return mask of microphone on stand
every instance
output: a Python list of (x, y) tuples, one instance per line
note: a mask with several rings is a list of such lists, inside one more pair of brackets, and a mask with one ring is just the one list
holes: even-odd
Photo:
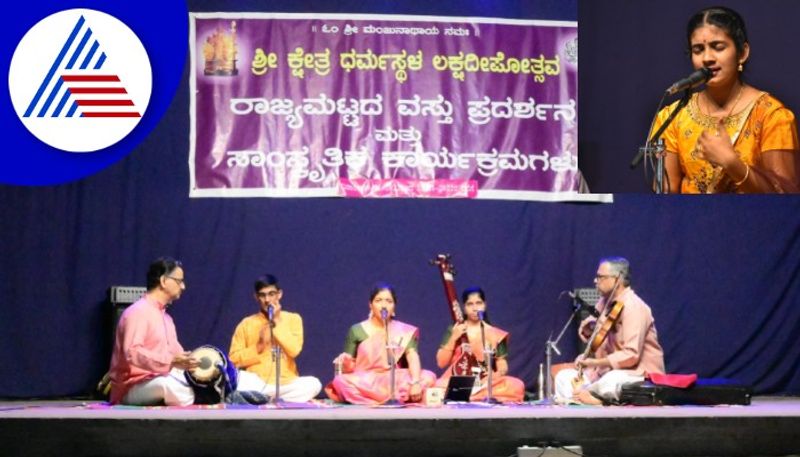
[(572, 298), (574, 305), (575, 310), (584, 310), (588, 312), (595, 317), (599, 317), (599, 313), (594, 306), (589, 304), (579, 296), (575, 293), (569, 290), (568, 295)]
[[(645, 146), (641, 147), (629, 165), (632, 170), (639, 164), (646, 155), (650, 157), (655, 157), (656, 162), (655, 189), (655, 193), (664, 193), (663, 185), (664, 179), (663, 147), (659, 142), (661, 135), (678, 113), (682, 109), (688, 104), (690, 94), (688, 90), (698, 86), (708, 81), (712, 76), (712, 71), (706, 67), (702, 67), (692, 73), (687, 77), (676, 82), (669, 87), (664, 94), (651, 124), (646, 141)], [(687, 90), (686, 94), (675, 107), (665, 122), (663, 122), (655, 134), (651, 135), (655, 122), (666, 97), (683, 90)]]
[(679, 80), (670, 86), (666, 91), (666, 95), (672, 95), (683, 90), (694, 88), (706, 82), (711, 78), (712, 74), (711, 70), (705, 67), (702, 67), (689, 75), (688, 77)]
[(385, 324), (388, 318), (388, 310), (385, 308), (381, 308), (380, 312), (381, 318), (384, 322), (384, 324)]
[(484, 321), (484, 311), (482, 310), (478, 310), (477, 313), (478, 318), (481, 322), (482, 324)]
[(267, 313), (269, 322), (274, 325), (274, 307), (272, 304), (268, 304)]

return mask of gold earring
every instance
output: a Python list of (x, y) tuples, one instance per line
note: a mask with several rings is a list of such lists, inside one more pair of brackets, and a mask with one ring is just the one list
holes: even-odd
[(740, 62), (738, 66), (738, 71), (741, 72), (743, 71), (743, 62)]

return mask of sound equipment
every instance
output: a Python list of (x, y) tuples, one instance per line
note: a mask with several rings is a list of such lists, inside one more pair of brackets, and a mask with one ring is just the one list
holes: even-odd
[(573, 445), (568, 446), (554, 447), (550, 446), (544, 447), (533, 447), (523, 446), (517, 448), (517, 457), (571, 457), (584, 455), (581, 446)]
[[(122, 313), (126, 307), (135, 302), (146, 293), (146, 287), (128, 286), (111, 286), (108, 290), (108, 302), (110, 303), (111, 319), (109, 354), (111, 353), (116, 336), (116, 329)], [(111, 387), (109, 373), (106, 373), (97, 384), (96, 389), (104, 398), (109, 395)], [(104, 323), (109, 323), (104, 318)]]
[(147, 292), (146, 287), (130, 286), (111, 286), (108, 291), (109, 295), (109, 302), (111, 306), (112, 318), (111, 338), (112, 346), (115, 337), (116, 329), (119, 319), (122, 313), (127, 307), (135, 302)]

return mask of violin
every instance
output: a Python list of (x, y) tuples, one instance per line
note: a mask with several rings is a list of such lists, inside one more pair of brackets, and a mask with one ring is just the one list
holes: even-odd
[[(436, 258), (430, 261), (430, 264), (438, 266), (439, 268), (449, 310), (454, 323), (456, 325), (464, 322), (465, 318), (458, 300), (454, 283), (455, 270), (450, 261), (450, 254), (439, 254)], [(473, 376), (475, 369), (482, 371), (482, 367), (473, 354), (472, 354), (467, 334), (462, 334), (456, 344), (457, 347), (461, 347), (459, 358), (452, 366), (451, 374), (459, 376)]]
[[(602, 316), (598, 319), (598, 323), (602, 319), (601, 325), (596, 325), (592, 334), (588, 341), (583, 357), (587, 358), (593, 355), (600, 347), (603, 344), (609, 333), (616, 323), (624, 307), (624, 303), (619, 300), (614, 300), (607, 305)], [(578, 370), (576, 377), (572, 381), (573, 387), (576, 391), (582, 385), (583, 381), (583, 365)]]

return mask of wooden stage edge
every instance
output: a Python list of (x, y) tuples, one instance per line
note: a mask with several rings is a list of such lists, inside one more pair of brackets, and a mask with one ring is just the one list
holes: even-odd
[(508, 406), (454, 405), (437, 408), (408, 407), (400, 408), (337, 406), (266, 408), (243, 407), (191, 409), (171, 408), (112, 408), (96, 402), (57, 401), (37, 402), (0, 402), (0, 455), (7, 456), (237, 456), (257, 455), (272, 456), (499, 456), (538, 455), (517, 451), (521, 446), (580, 446), (582, 455), (591, 456), (800, 456), (800, 397), (755, 397), (750, 406), (612, 407), (521, 405)]

